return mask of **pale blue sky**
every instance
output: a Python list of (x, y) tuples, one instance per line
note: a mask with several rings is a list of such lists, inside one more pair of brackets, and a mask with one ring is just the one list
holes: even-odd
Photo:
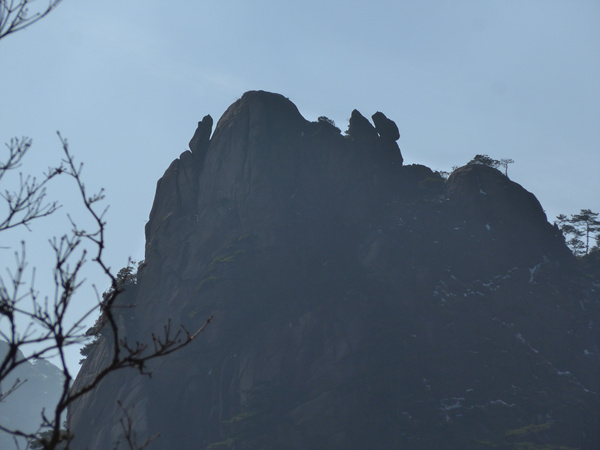
[[(64, 0), (54, 13), (31, 28), (0, 41), (0, 142), (22, 134), (33, 138), (34, 145), (23, 169), (36, 173), (62, 157), (56, 129), (69, 139), (72, 151), (85, 165), (84, 177), (90, 189), (106, 188), (108, 211), (107, 257), (115, 270), (126, 264), (128, 257), (143, 258), (143, 231), (152, 203), (156, 182), (173, 159), (186, 149), (197, 122), (207, 113), (217, 120), (226, 108), (247, 90), (264, 89), (288, 96), (308, 120), (327, 115), (343, 130), (354, 107), (368, 117), (379, 109), (396, 122), (401, 132), (400, 144), (406, 164), (421, 163), (442, 171), (467, 162), (477, 153), (516, 160), (509, 170), (510, 177), (538, 196), (551, 221), (559, 213), (573, 213), (584, 207), (600, 211), (600, 4), (597, 0), (375, 1), (250, 1)], [(64, 199), (65, 210), (24, 237), (32, 241), (29, 254), (41, 265), (47, 260), (45, 237), (65, 230), (64, 212), (75, 200), (68, 195), (69, 184), (60, 182), (52, 194)], [(105, 288), (103, 282), (91, 273), (90, 279)], [(11, 245), (0, 235), (0, 245)], [(1, 249), (3, 262), (9, 252)]]

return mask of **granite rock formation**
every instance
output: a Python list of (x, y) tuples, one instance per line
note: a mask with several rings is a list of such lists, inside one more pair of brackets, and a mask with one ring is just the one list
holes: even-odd
[(206, 151), (207, 151), (211, 133), (212, 133), (213, 120), (210, 115), (206, 115), (202, 121), (198, 122), (198, 126), (192, 138), (189, 143), (189, 148), (192, 153), (197, 155), (198, 159), (202, 160), (205, 156)]
[(377, 133), (384, 139), (396, 142), (400, 138), (400, 134), (397, 125), (393, 121), (389, 119), (381, 112), (376, 112), (372, 117), (373, 122), (375, 126)]
[[(556, 228), (550, 225), (536, 197), (494, 169), (476, 164), (456, 170), (447, 180), (423, 165), (405, 165), (397, 146), (398, 128), (382, 114), (373, 115), (375, 127), (357, 111), (352, 112), (347, 136), (326, 123), (305, 121), (293, 103), (279, 94), (248, 92), (225, 111), (208, 142), (208, 125), (201, 124), (189, 149), (173, 162), (159, 182), (146, 233), (146, 260), (124, 302), (138, 305), (121, 322), (128, 340), (144, 340), (169, 319), (192, 330), (214, 315), (214, 321), (192, 346), (152, 364), (152, 379), (128, 371), (113, 375), (70, 409), (69, 425), (75, 436), (72, 449), (110, 449), (121, 436), (119, 400), (130, 410), (138, 436), (162, 435), (148, 448), (219, 449), (511, 448), (520, 445), (592, 449), (600, 443), (599, 273), (581, 271)], [(100, 338), (79, 373), (75, 389), (110, 357), (110, 347)]]

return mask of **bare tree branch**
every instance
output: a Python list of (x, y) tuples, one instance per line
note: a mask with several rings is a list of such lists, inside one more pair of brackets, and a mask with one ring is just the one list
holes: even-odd
[[(121, 306), (115, 303), (124, 290), (121, 280), (111, 272), (104, 259), (106, 223), (104, 217), (107, 210), (98, 204), (104, 199), (103, 191), (89, 195), (82, 178), (83, 165), (76, 162), (69, 149), (67, 140), (58, 134), (65, 155), (58, 173), (68, 176), (73, 180), (85, 212), (93, 225), (89, 231), (80, 228), (74, 218), (70, 216), (71, 232), (49, 241), (55, 257), (53, 270), (54, 296), (41, 298), (34, 287), (35, 271), (32, 271), (31, 281), (27, 281), (27, 262), (26, 245), (22, 241), (20, 251), (15, 251), (13, 269), (6, 268), (6, 275), (0, 273), (0, 322), (9, 325), (0, 329), (0, 337), (8, 343), (8, 352), (0, 362), (0, 382), (21, 365), (32, 359), (52, 356), (57, 358), (64, 378), (59, 400), (54, 411), (41, 411), (41, 428), (34, 433), (8, 428), (0, 424), (0, 430), (28, 440), (43, 449), (54, 449), (61, 445), (68, 449), (72, 436), (68, 430), (61, 429), (61, 420), (70, 404), (94, 389), (110, 374), (121, 369), (133, 368), (145, 375), (151, 375), (146, 366), (149, 361), (168, 355), (191, 343), (211, 321), (211, 317), (192, 333), (183, 327), (174, 330), (169, 319), (160, 333), (149, 335), (149, 342), (130, 342), (119, 328), (116, 313)], [(73, 378), (67, 363), (65, 352), (69, 346), (77, 345), (95, 338), (85, 331), (84, 321), (97, 311), (101, 314), (98, 332), (112, 347), (112, 356), (103, 368), (95, 373), (90, 381), (76, 390), (72, 389)], [(66, 317), (74, 297), (83, 284), (83, 270), (89, 262), (95, 265), (109, 278), (111, 287), (93, 307), (70, 323)], [(27, 141), (23, 139), (10, 146), (7, 162), (0, 166), (10, 171), (19, 164), (30, 145), (19, 144)], [(40, 214), (23, 214), (18, 222), (0, 222), (28, 226), (31, 222), (54, 212), (55, 208)], [(22, 202), (8, 202), (9, 212), (18, 207), (26, 211), (39, 196), (24, 196)], [(127, 431), (132, 429), (126, 417), (123, 425), (127, 444), (132, 448), (144, 448), (150, 441), (139, 444)], [(19, 350), (26, 346), (35, 350), (25, 358)], [(18, 323), (29, 323), (24, 329), (20, 329)], [(19, 387), (15, 385), (11, 391)]]
[[(120, 424), (122, 429), (125, 440), (130, 450), (142, 450), (148, 446), (153, 441), (160, 437), (160, 432), (154, 435), (149, 437), (142, 443), (138, 445), (137, 439), (137, 435), (134, 429), (134, 423), (130, 413), (119, 400), (118, 405), (121, 410), (122, 410), (124, 415), (120, 420)], [(119, 442), (115, 446), (114, 450), (118, 450)], [(131, 410), (133, 411), (134, 407), (132, 405)]]
[[(58, 447), (68, 449), (72, 436), (68, 430), (61, 429), (61, 417), (73, 402), (96, 387), (109, 374), (123, 368), (134, 368), (147, 375), (146, 363), (153, 359), (165, 356), (189, 344), (206, 328), (212, 317), (192, 333), (182, 327), (174, 332), (169, 320), (160, 335), (152, 334), (151, 345), (139, 342), (129, 343), (119, 330), (114, 312), (116, 299), (124, 290), (103, 259), (105, 244), (105, 208), (99, 212), (96, 205), (104, 199), (104, 191), (88, 195), (81, 176), (83, 165), (77, 164), (69, 151), (67, 141), (59, 135), (65, 156), (61, 164), (48, 170), (40, 180), (19, 174), (18, 190), (0, 190), (1, 203), (5, 205), (6, 216), (0, 217), (0, 232), (20, 227), (28, 228), (32, 222), (55, 213), (60, 207), (59, 202), (46, 200), (46, 187), (57, 175), (66, 174), (73, 179), (86, 213), (95, 226), (90, 232), (78, 227), (76, 222), (70, 215), (71, 232), (49, 241), (55, 256), (53, 275), (55, 288), (54, 295), (41, 298), (35, 288), (35, 268), (31, 272), (31, 281), (25, 280), (28, 272), (25, 242), (21, 242), (20, 250), (14, 251), (14, 269), (6, 268), (6, 273), (0, 273), (0, 338), (6, 341), (8, 350), (0, 361), (0, 383), (20, 366), (34, 359), (51, 356), (57, 357), (64, 377), (60, 398), (55, 409), (48, 414), (41, 410), (41, 427), (35, 432), (27, 432), (0, 425), (0, 430), (13, 435), (15, 447), (19, 448), (18, 438), (26, 438), (28, 448), (54, 449)], [(69, 346), (82, 344), (96, 338), (84, 331), (84, 321), (99, 310), (107, 339), (112, 339), (113, 356), (105, 368), (96, 373), (91, 381), (76, 391), (71, 390), (73, 378), (66, 361), (65, 351)], [(44, 7), (35, 0), (0, 0), (0, 39), (27, 28), (50, 14), (63, 0), (48, 0)], [(70, 323), (67, 318), (73, 298), (83, 284), (82, 273), (84, 266), (91, 261), (110, 279), (110, 293)], [(8, 154), (5, 161), (0, 161), (0, 182), (5, 181), (6, 174), (19, 168), (32, 143), (31, 138), (14, 138), (7, 144)], [(121, 422), (125, 440), (131, 449), (142, 449), (159, 436), (153, 436), (139, 445), (133, 432), (133, 423), (127, 410), (119, 404), (125, 415)], [(0, 402), (23, 385), (27, 381), (17, 379), (7, 391), (0, 394)], [(34, 349), (25, 358), (21, 350), (25, 347)], [(88, 254), (90, 247), (93, 254), (90, 261)]]
[(32, 25), (45, 17), (49, 14), (60, 4), (62, 0), (49, 0), (47, 6), (32, 8), (36, 0), (0, 0), (0, 40), (10, 34), (20, 31)]
[[(0, 219), (0, 231), (23, 226), (27, 228), (29, 223), (39, 218), (47, 216), (55, 212), (61, 206), (56, 202), (46, 202), (46, 185), (55, 177), (64, 172), (64, 167), (60, 166), (51, 168), (43, 175), (42, 180), (38, 181), (35, 177), (19, 175), (19, 188), (15, 191), (3, 190), (0, 194), (5, 203), (7, 212), (6, 217)], [(0, 183), (8, 172), (17, 169), (21, 164), (23, 158), (31, 146), (32, 140), (23, 136), (21, 139), (13, 138), (6, 146), (9, 152), (7, 161), (0, 161)]]

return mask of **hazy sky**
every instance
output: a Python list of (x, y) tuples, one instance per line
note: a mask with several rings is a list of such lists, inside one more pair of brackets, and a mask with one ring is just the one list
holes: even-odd
[[(328, 115), (343, 131), (354, 107), (367, 117), (380, 110), (399, 125), (404, 164), (420, 163), (442, 171), (466, 163), (476, 154), (515, 159), (508, 175), (536, 195), (552, 221), (558, 213), (574, 213), (583, 208), (600, 211), (600, 3), (596, 0), (352, 1), (306, 0), (301, 2), (236, 0), (180, 0), (173, 2), (150, 0), (66, 0), (48, 17), (30, 28), (0, 41), (0, 141), (6, 142), (13, 136), (30, 136), (35, 143), (22, 171), (37, 173), (62, 158), (56, 130), (66, 136), (77, 159), (85, 163), (84, 176), (89, 189), (105, 188), (108, 205), (107, 258), (115, 270), (125, 265), (128, 257), (143, 259), (144, 230), (158, 179), (172, 160), (185, 150), (199, 120), (207, 113), (217, 120), (227, 107), (247, 90), (261, 89), (280, 93), (291, 99), (308, 120)], [(23, 235), (0, 236), (0, 246), (11, 246), (21, 237), (28, 239), (32, 263), (48, 266), (46, 238), (68, 229), (65, 214), (74, 202), (71, 183), (61, 181), (50, 194), (61, 199), (65, 207), (57, 216)], [(3, 269), (12, 257), (10, 250), (0, 249)], [(90, 279), (105, 290), (105, 282), (90, 273)], [(39, 275), (38, 285), (46, 289)]]

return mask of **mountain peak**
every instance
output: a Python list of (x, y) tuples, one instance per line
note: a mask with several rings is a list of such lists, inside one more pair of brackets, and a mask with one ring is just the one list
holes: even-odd
[[(595, 283), (574, 270), (563, 238), (549, 222), (535, 196), (494, 168), (474, 164), (456, 170), (447, 180), (423, 165), (404, 165), (396, 140), (400, 137), (397, 125), (380, 112), (372, 115), (373, 123), (353, 110), (347, 137), (327, 120), (306, 121), (292, 102), (278, 94), (252, 90), (226, 109), (210, 138), (210, 119), (202, 120), (187, 151), (173, 162), (159, 182), (146, 233), (146, 259), (135, 289), (123, 300), (137, 308), (114, 312), (128, 342), (145, 341), (168, 320), (192, 331), (214, 316), (205, 333), (178, 354), (152, 362), (152, 381), (128, 371), (108, 378), (71, 408), (70, 427), (75, 434), (72, 449), (109, 448), (119, 437), (117, 400), (135, 410), (137, 436), (162, 434), (149, 448), (295, 448), (328, 449), (399, 448), (471, 448), (478, 442), (489, 442), (490, 447), (510, 448), (531, 442), (591, 449), (600, 441), (597, 394), (600, 390), (600, 368), (595, 335), (589, 324), (600, 320)], [(110, 357), (111, 342), (99, 337), (98, 348), (83, 365), (74, 389)]]
[(240, 121), (244, 122), (254, 130), (266, 125), (273, 127), (282, 127), (297, 126), (306, 122), (294, 104), (287, 98), (282, 95), (265, 91), (257, 90), (259, 91), (249, 91), (245, 93), (227, 109), (218, 122), (215, 131), (216, 136), (226, 131), (236, 122)]

